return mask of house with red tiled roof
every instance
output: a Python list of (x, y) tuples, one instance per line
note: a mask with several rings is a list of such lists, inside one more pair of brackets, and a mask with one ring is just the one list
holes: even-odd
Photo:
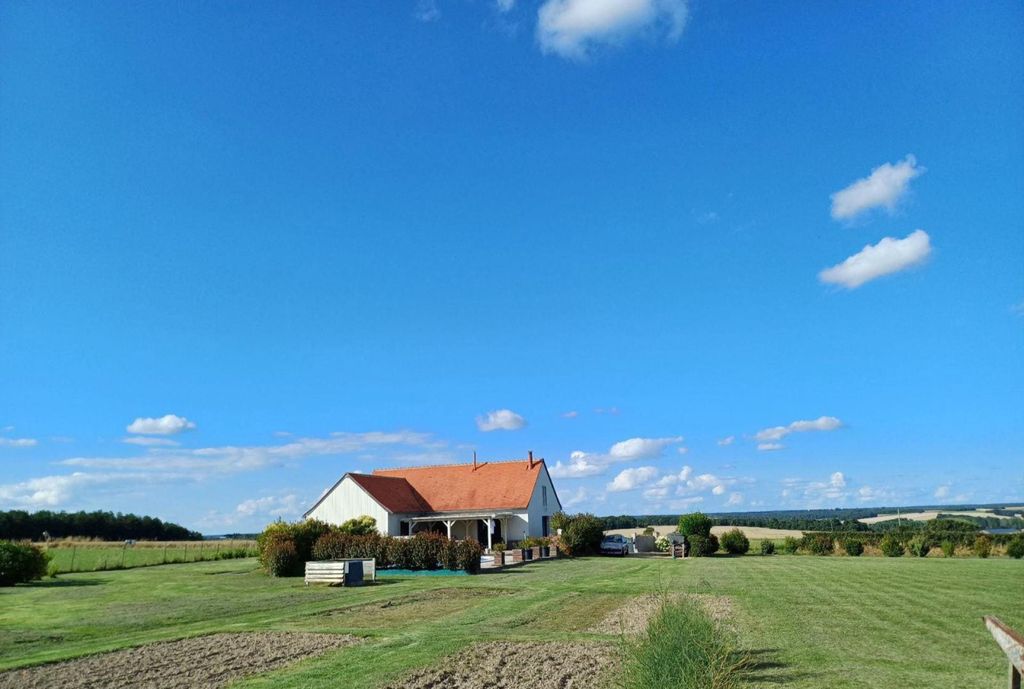
[(534, 458), (531, 451), (526, 459), (509, 461), (479, 462), (460, 464), (375, 470), (372, 474), (347, 473), (322, 495), (304, 517), (336, 524), (364, 515), (373, 516), (380, 532), (385, 535), (404, 536), (425, 530), (441, 532), (454, 539), (473, 538), (490, 548), (497, 542), (511, 543), (532, 536), (547, 536), (550, 532), (550, 518), (561, 506), (544, 460)]

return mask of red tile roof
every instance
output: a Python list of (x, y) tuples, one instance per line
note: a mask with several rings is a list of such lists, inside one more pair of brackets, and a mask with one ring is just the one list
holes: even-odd
[(432, 511), (429, 505), (420, 497), (409, 483), (402, 478), (385, 476), (352, 473), (346, 474), (380, 503), (384, 508), (393, 513), (415, 513)]
[[(527, 459), (511, 461), (478, 463), (476, 467), (471, 463), (465, 464), (377, 470), (371, 475), (348, 474), (355, 480), (386, 508), (393, 512), (435, 512), (477, 510), (522, 509), (527, 507), (543, 465), (543, 460), (534, 460), (531, 467)], [(405, 509), (413, 506), (402, 483), (409, 486), (411, 491), (427, 509)], [(389, 504), (400, 506), (392, 509)]]

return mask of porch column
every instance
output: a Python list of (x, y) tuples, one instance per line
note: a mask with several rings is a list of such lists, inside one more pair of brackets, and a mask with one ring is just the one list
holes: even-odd
[(445, 520), (443, 523), (445, 524), (447, 531), (447, 536), (449, 540), (451, 540), (452, 534), (452, 527), (456, 520)]
[(486, 518), (487, 534), (487, 548), (490, 550), (492, 547), (493, 518)]

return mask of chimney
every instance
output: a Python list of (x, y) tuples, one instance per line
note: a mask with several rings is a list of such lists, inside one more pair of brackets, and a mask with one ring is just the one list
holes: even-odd
[(477, 454), (475, 450), (473, 453), (473, 470), (475, 471), (477, 468)]
[(531, 449), (529, 452), (528, 450), (528, 469), (532, 469), (534, 465), (533, 453)]

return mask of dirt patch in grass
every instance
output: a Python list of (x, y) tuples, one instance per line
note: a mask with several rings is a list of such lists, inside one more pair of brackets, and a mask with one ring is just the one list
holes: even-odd
[(519, 642), (489, 642), (476, 644), (466, 651), (446, 658), (440, 666), (412, 672), (399, 682), (385, 685), (384, 689), (586, 689), (607, 686), (621, 658), (616, 645), (605, 643)]
[[(610, 612), (599, 622), (588, 629), (591, 633), (635, 636), (644, 632), (652, 620), (658, 613), (664, 603), (679, 600), (680, 596), (675, 594), (667, 597), (655, 594), (633, 597), (623, 605)], [(697, 602), (706, 614), (713, 620), (720, 623), (726, 623), (733, 613), (732, 602), (728, 597), (699, 594), (692, 594), (687, 597)]]
[(184, 689), (188, 688), (209, 689), (223, 687), (233, 680), (283, 667), (303, 659), (356, 643), (358, 639), (353, 636), (305, 633), (259, 632), (219, 634), (167, 642), (162, 642), (63, 662), (0, 673), (0, 689)]

